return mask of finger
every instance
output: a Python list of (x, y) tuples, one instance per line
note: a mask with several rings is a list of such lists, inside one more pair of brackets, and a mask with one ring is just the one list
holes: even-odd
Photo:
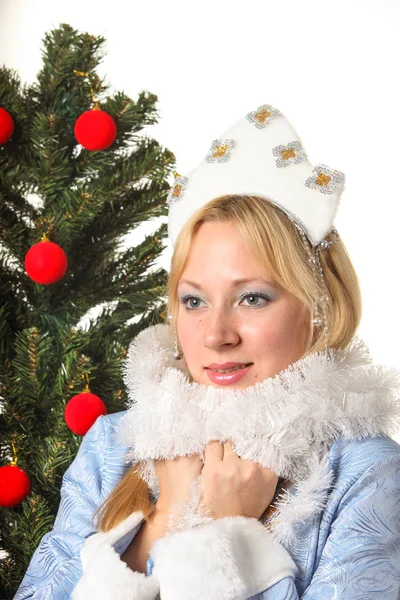
[(230, 441), (227, 441), (223, 442), (223, 448), (224, 452), (223, 459), (223, 461), (236, 459), (237, 460), (241, 460), (241, 459), (235, 450), (235, 449), (232, 442)]
[(206, 446), (204, 452), (204, 462), (211, 463), (209, 464), (215, 463), (222, 462), (224, 454), (224, 449), (222, 443), (219, 441), (210, 441)]

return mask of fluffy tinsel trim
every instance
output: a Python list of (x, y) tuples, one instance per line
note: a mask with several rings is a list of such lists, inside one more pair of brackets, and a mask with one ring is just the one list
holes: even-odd
[(182, 455), (203, 454), (204, 447), (211, 440), (232, 441), (238, 455), (272, 469), (280, 476), (298, 485), (296, 500), (299, 509), (293, 510), (293, 500), (280, 507), (281, 522), (284, 512), (310, 514), (310, 495), (314, 498), (311, 503), (314, 513), (325, 499), (331, 476), (324, 471), (324, 460), (334, 440), (338, 438), (359, 439), (384, 433), (391, 435), (400, 429), (400, 373), (393, 368), (373, 365), (366, 344), (356, 338), (343, 350), (330, 350), (330, 361), (324, 353), (314, 353), (292, 364), (275, 376), (241, 390), (219, 388), (190, 381), (190, 374), (182, 362), (174, 359), (174, 339), (169, 326), (158, 324), (140, 332), (130, 345), (124, 368), (124, 379), (131, 405), (122, 424), (120, 435), (128, 450), (126, 458), (129, 463), (142, 461), (142, 476), (157, 497), (158, 485), (153, 459), (169, 459)]

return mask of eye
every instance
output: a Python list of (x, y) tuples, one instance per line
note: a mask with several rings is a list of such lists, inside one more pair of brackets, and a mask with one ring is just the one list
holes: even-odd
[[(267, 305), (271, 301), (270, 297), (264, 294), (260, 293), (245, 293), (240, 299), (241, 302), (246, 299), (249, 299), (249, 303), (248, 306), (252, 306), (256, 308), (263, 307)], [(203, 302), (199, 297), (192, 295), (186, 295), (179, 298), (180, 302), (185, 306), (187, 310), (195, 310), (199, 308), (201, 302)], [(263, 303), (259, 302), (259, 299), (263, 300)]]
[[(190, 295), (186, 295), (184, 296), (179, 298), (180, 302), (185, 306), (187, 310), (194, 310), (198, 308), (199, 304), (202, 300), (196, 296)], [(188, 306), (188, 302), (190, 302), (193, 301), (197, 303), (198, 304)]]
[[(264, 294), (258, 293), (246, 293), (245, 295), (241, 297), (241, 300), (246, 299), (246, 298), (251, 300), (250, 305), (249, 303), (250, 306), (259, 307), (266, 306), (267, 303), (271, 301), (271, 298)], [(262, 303), (258, 302), (260, 298), (266, 302)], [(255, 299), (257, 302), (254, 302)]]

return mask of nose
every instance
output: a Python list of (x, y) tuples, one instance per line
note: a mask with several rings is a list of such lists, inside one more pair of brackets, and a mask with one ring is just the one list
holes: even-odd
[(214, 310), (209, 315), (202, 320), (203, 332), (204, 346), (210, 349), (218, 349), (222, 346), (234, 346), (239, 342), (240, 337), (235, 320), (226, 310)]

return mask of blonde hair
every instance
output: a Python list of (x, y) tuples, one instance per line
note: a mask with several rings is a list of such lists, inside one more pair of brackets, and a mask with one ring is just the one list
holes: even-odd
[[(307, 349), (304, 355), (324, 350), (325, 345), (324, 332), (313, 323), (313, 315), (315, 291), (328, 295), (329, 346), (333, 348), (343, 348), (351, 341), (358, 327), (361, 317), (361, 296), (358, 278), (345, 247), (341, 239), (320, 255), (326, 286), (315, 280), (306, 248), (295, 225), (283, 211), (264, 198), (250, 195), (226, 195), (209, 201), (190, 217), (182, 228), (176, 241), (168, 282), (168, 313), (171, 327), (175, 332), (179, 305), (177, 288), (184, 269), (192, 240), (203, 222), (233, 223), (249, 249), (277, 284), (301, 300), (308, 316), (309, 330)], [(95, 513), (98, 528), (106, 532), (135, 511), (142, 510), (145, 520), (150, 520), (153, 508), (148, 487), (138, 474), (139, 465), (135, 465), (125, 475)]]

